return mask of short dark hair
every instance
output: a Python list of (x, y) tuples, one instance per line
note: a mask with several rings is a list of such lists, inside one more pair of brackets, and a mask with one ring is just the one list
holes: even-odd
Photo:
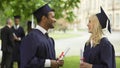
[(15, 17), (14, 15), (14, 19), (20, 19), (22, 17), (20, 15), (16, 15)]

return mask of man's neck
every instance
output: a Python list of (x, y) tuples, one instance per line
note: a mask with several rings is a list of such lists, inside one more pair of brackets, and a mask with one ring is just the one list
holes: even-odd
[(15, 26), (18, 26), (20, 24), (15, 24)]
[(43, 24), (37, 24), (46, 30), (47, 32), (49, 28)]

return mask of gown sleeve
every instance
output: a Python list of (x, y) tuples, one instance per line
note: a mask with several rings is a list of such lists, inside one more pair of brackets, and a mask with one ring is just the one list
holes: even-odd
[[(26, 36), (22, 41), (20, 49), (21, 59), (21, 68), (44, 68), (45, 59), (38, 58), (36, 55), (37, 49), (36, 41), (34, 40), (36, 40), (35, 37), (34, 38), (31, 34), (30, 36)], [(37, 43), (38, 43), (38, 42), (37, 41)]]
[(22, 40), (25, 36), (25, 32), (23, 28), (21, 26), (21, 38)]
[(114, 49), (111, 43), (110, 43), (106, 38), (102, 40), (100, 44), (100, 56), (101, 64), (95, 64), (94, 63), (93, 68), (116, 68), (115, 65), (115, 56)]

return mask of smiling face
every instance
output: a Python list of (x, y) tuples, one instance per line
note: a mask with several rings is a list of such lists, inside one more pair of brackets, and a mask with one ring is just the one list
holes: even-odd
[(88, 28), (88, 32), (91, 33), (93, 32), (94, 23), (92, 17), (90, 17), (89, 20), (88, 25), (87, 23)]
[(94, 15), (89, 18), (89, 23), (87, 24), (88, 28), (88, 32), (91, 33), (95, 33), (102, 30), (101, 27), (101, 26), (98, 19), (96, 15)]
[(55, 13), (52, 11), (48, 13), (48, 15), (46, 23), (47, 27), (51, 28), (55, 28), (54, 27), (56, 21), (55, 17)]
[(56, 22), (55, 15), (54, 11), (50, 11), (50, 13), (49, 11), (47, 15), (43, 15), (41, 18), (41, 21), (37, 24), (39, 25), (43, 27), (43, 28), (47, 30), (53, 28), (54, 28), (55, 22)]

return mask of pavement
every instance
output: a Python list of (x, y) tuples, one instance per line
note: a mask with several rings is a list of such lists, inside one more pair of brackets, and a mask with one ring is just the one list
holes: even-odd
[[(70, 48), (70, 50), (66, 56), (80, 56), (80, 50), (83, 50), (84, 48), (85, 43), (88, 39), (90, 35), (87, 31), (83, 31), (85, 32), (77, 32), (82, 36), (73, 38), (65, 39), (55, 40), (56, 46), (55, 47), (57, 56), (59, 56), (61, 52), (65, 50), (66, 48)], [(109, 40), (113, 45), (114, 47), (116, 56), (120, 56), (120, 32), (112, 32), (111, 34), (107, 33), (106, 35)]]

